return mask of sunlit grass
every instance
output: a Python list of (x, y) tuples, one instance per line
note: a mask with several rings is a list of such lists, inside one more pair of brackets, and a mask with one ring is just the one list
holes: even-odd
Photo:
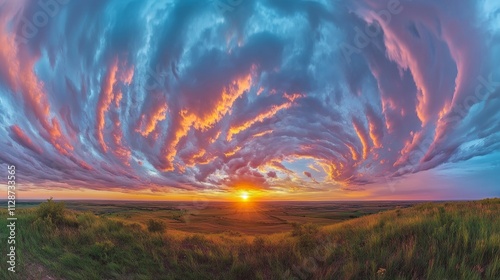
[[(293, 232), (253, 237), (229, 233), (204, 235), (170, 230), (148, 232), (148, 220), (127, 222), (97, 216), (91, 213), (64, 210), (63, 216), (57, 215), (57, 219), (48, 218), (51, 208), (41, 212), (33, 209), (19, 210), (18, 218), (18, 247), (20, 279), (26, 279), (28, 259), (45, 267), (55, 275), (69, 279), (290, 279), (294, 277), (298, 279), (500, 279), (500, 224), (498, 220), (500, 212), (500, 198), (475, 202), (445, 203), (426, 203), (409, 208), (388, 211), (321, 228), (311, 224), (294, 224)], [(0, 279), (10, 279), (9, 275), (1, 264)], [(6, 228), (4, 217), (0, 221), (0, 227)], [(6, 254), (4, 245), (1, 254)]]

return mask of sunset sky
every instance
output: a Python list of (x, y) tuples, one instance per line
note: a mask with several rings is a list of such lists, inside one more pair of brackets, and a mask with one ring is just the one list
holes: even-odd
[(101, 0), (54, 0), (28, 1), (0, 0), (0, 165), (5, 183), (8, 163), (16, 166), (19, 199), (95, 199), (184, 200), (193, 198), (228, 199), (243, 191), (256, 200), (472, 199), (500, 196), (500, 0), (361, 0), (345, 1), (323, 0), (168, 0), (161, 1)]

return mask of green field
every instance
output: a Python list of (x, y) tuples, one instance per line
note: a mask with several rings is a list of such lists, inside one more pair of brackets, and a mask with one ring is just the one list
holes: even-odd
[[(6, 271), (6, 262), (2, 261), (0, 279), (500, 279), (500, 198), (474, 202), (450, 202), (428, 203), (406, 202), (347, 202), (343, 203), (299, 202), (262, 203), (251, 205), (224, 203), (212, 203), (198, 207), (191, 203), (97, 202), (67, 202), (64, 210), (59, 203), (46, 203), (39, 209), (35, 203), (20, 205), (17, 210), (17, 262), (15, 275)], [(0, 222), (4, 238), (6, 230), (6, 213), (4, 209)], [(2, 257), (7, 255), (7, 240), (2, 238)]]

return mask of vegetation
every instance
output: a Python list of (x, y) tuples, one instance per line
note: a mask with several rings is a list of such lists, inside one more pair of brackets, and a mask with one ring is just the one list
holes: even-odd
[(58, 224), (62, 223), (64, 219), (64, 214), (65, 206), (63, 202), (58, 203), (54, 202), (52, 198), (51, 198), (47, 200), (48, 201), (40, 204), (36, 212), (39, 219), (46, 221), (54, 222)]
[[(421, 204), (410, 208), (393, 210), (358, 218), (330, 226), (318, 227), (310, 224), (294, 225), (293, 232), (252, 238), (219, 234), (204, 235), (173, 232), (163, 233), (164, 227), (150, 227), (150, 221), (145, 224), (120, 221), (88, 213), (65, 210), (63, 205), (50, 200), (36, 209), (22, 209), (17, 212), (18, 264), (16, 278), (6, 271), (4, 261), (0, 273), (0, 279), (39, 279), (31, 273), (34, 262), (45, 268), (54, 276), (69, 279), (500, 279), (500, 198), (474, 202), (438, 203)], [(0, 227), (5, 229), (6, 218), (1, 218)], [(5, 257), (6, 249), (3, 245), (1, 254)]]
[(165, 223), (163, 221), (154, 219), (149, 219), (147, 223), (147, 227), (149, 232), (157, 232), (161, 233), (165, 231), (166, 227)]

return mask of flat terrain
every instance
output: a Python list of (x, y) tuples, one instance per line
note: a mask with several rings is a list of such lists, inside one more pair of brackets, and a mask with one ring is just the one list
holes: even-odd
[[(144, 224), (150, 219), (159, 219), (167, 224), (167, 229), (192, 233), (226, 233), (234, 235), (244, 234), (249, 235), (270, 234), (291, 231), (294, 223), (302, 224), (310, 223), (320, 226), (330, 225), (347, 220), (387, 210), (409, 207), (423, 201), (380, 201), (358, 202), (144, 202), (122, 201), (65, 201), (66, 208), (84, 212), (91, 212), (96, 215), (122, 221), (126, 223), (135, 223)], [(40, 202), (23, 202), (20, 207), (33, 207)]]

